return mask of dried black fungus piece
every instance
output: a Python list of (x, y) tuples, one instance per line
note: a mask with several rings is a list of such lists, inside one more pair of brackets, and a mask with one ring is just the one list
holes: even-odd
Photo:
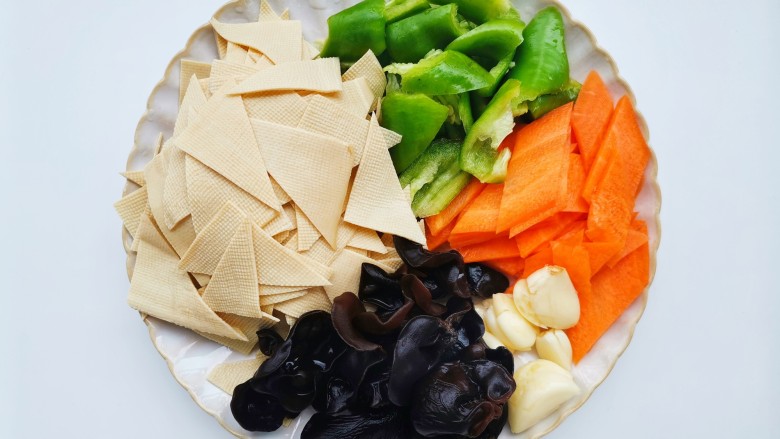
[(429, 290), (421, 280), (417, 276), (411, 275), (404, 275), (401, 281), (401, 287), (404, 295), (415, 302), (415, 303), (425, 314), (438, 317), (443, 315), (446, 311), (446, 307), (433, 301), (433, 298)]
[[(295, 416), (312, 403), (326, 375), (339, 357), (347, 350), (347, 345), (343, 342), (334, 329), (329, 314), (321, 311), (315, 311), (303, 315), (292, 328), (286, 341), (275, 345), (276, 338), (267, 333), (263, 333), (268, 351), (273, 354), (263, 363), (254, 377), (241, 386), (238, 396), (234, 395), (230, 405), (234, 416), (245, 429), (252, 431), (272, 431), (278, 428), (280, 416)], [(257, 419), (249, 419), (261, 410), (256, 406), (265, 406), (269, 413)]]
[(428, 278), (441, 287), (446, 289), (450, 294), (464, 298), (470, 297), (470, 289), (465, 272), (465, 265), (462, 257), (457, 251), (437, 252), (427, 250), (421, 245), (401, 237), (394, 236), (394, 244), (399, 255), (406, 264), (413, 269), (426, 272)]
[(242, 427), (249, 431), (261, 431), (268, 432), (277, 430), (282, 424), (285, 417), (292, 417), (297, 415), (297, 413), (292, 413), (285, 410), (274, 396), (256, 392), (252, 387), (248, 381), (237, 386), (234, 390), (230, 405), (233, 416)]
[(402, 292), (399, 278), (392, 276), (376, 265), (364, 263), (361, 268), (361, 275), (358, 293), (359, 298), (364, 302), (373, 304), (384, 311), (395, 312), (404, 305), (405, 301)]
[(360, 351), (349, 349), (339, 358), (336, 364), (321, 382), (322, 386), (318, 391), (312, 405), (318, 412), (336, 413), (345, 411), (356, 404), (359, 390), (368, 372), (376, 365), (384, 361), (387, 356), (382, 350)]
[(389, 334), (400, 329), (405, 322), (408, 315), (414, 306), (414, 302), (407, 298), (405, 305), (400, 308), (383, 322), (377, 314), (366, 311), (365, 306), (353, 293), (345, 293), (334, 299), (332, 314), (332, 320), (335, 329), (345, 343), (356, 350), (363, 351), (377, 350), (381, 348), (380, 344), (370, 340), (369, 337)]
[(509, 281), (507, 277), (498, 271), (486, 265), (477, 263), (465, 264), (466, 275), (469, 286), (473, 295), (484, 298), (491, 298), (493, 294), (501, 293), (507, 290), (509, 286)]
[(257, 332), (260, 350), (263, 354), (269, 357), (274, 355), (277, 350), (285, 341), (277, 332), (272, 329), (263, 329)]
[[(417, 382), (440, 363), (456, 359), (461, 351), (480, 340), (484, 332), (484, 324), (469, 301), (462, 309), (450, 315), (446, 320), (431, 316), (419, 316), (410, 320), (400, 333), (394, 352), (394, 361), (388, 389), (390, 401), (399, 406), (405, 406), (409, 404), (413, 389)], [(454, 298), (450, 300), (463, 300)]]
[(501, 365), (485, 360), (478, 360), (467, 363), (463, 362), (445, 363), (440, 365), (423, 379), (416, 387), (410, 412), (412, 424), (417, 433), (426, 437), (435, 437), (441, 435), (458, 435), (473, 438), (481, 436), (491, 423), (503, 416), (504, 406), (515, 389), (515, 384), (511, 376)]
[(301, 439), (405, 439), (411, 436), (409, 423), (406, 414), (395, 408), (389, 408), (384, 410), (375, 410), (358, 413), (348, 413), (335, 415), (324, 413), (314, 414), (301, 433)]

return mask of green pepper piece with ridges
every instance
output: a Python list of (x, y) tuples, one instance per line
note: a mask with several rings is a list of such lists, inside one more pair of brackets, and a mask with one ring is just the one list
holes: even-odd
[(466, 137), (460, 156), (460, 163), (461, 169), (475, 176), (483, 183), (502, 183), (506, 177), (507, 167), (511, 153), (509, 149), (497, 150), (501, 143), (512, 131), (514, 127), (514, 117), (523, 111), (524, 104), (520, 103), (521, 95), (521, 84), (517, 80), (507, 79), (476, 121)]
[(470, 56), (478, 60), (483, 60), (490, 65), (494, 65), (510, 56), (514, 55), (517, 48), (523, 41), (523, 33), (525, 25), (522, 21), (507, 19), (496, 19), (483, 24), (471, 30), (453, 41), (447, 46), (447, 50), (454, 50)]
[(445, 208), (469, 182), (472, 177), (467, 173), (462, 171), (459, 166), (459, 157), (461, 146), (459, 142), (447, 139), (441, 139), (433, 142), (413, 164), (399, 177), (402, 187), (409, 187), (412, 197), (412, 209), (417, 217), (424, 218), (438, 214)]
[(493, 96), (502, 83), (502, 81), (512, 66), (513, 64), (514, 52), (504, 59), (499, 61), (489, 72), (494, 81), (488, 86), (476, 91), (480, 95), (484, 97), (489, 98)]
[(320, 54), (321, 57), (339, 57), (342, 63), (354, 63), (370, 49), (378, 56), (382, 54), (386, 48), (385, 28), (386, 22), (384, 14), (385, 5), (384, 0), (363, 0), (363, 1), (328, 18), (329, 35)]
[(579, 93), (582, 85), (576, 81), (571, 80), (563, 89), (555, 93), (543, 95), (528, 103), (529, 114), (534, 120), (542, 117), (551, 111), (577, 99)]
[(559, 10), (554, 7), (549, 7), (539, 12), (531, 21), (523, 32), (524, 41), (517, 51), (514, 68), (509, 72), (509, 77), (519, 80), (522, 85), (523, 100), (530, 101), (542, 95), (554, 92), (562, 88), (569, 81), (569, 64), (566, 51), (563, 18)]
[(416, 64), (393, 64), (384, 69), (391, 73), (398, 73), (402, 76), (401, 89), (406, 92), (427, 94), (431, 96), (444, 95), (453, 95), (486, 87), (492, 83), (493, 79), (489, 72), (467, 56), (461, 53), (453, 51), (445, 51), (441, 52), (434, 52)]
[(473, 125), (474, 121), (472, 111), (471, 101), (469, 93), (464, 93), (459, 95), (458, 108), (458, 113), (461, 120), (462, 125), (466, 134), (470, 131)]
[(381, 125), (386, 128), (402, 135), (402, 141), (389, 150), (397, 173), (403, 172), (428, 146), (435, 138), (448, 116), (449, 112), (447, 107), (438, 103), (429, 97), (421, 94), (391, 93), (382, 100), (381, 115)]
[(468, 31), (468, 27), (460, 23), (457, 17), (457, 6), (451, 4), (443, 6), (432, 8), (387, 26), (387, 50), (394, 61), (404, 63), (414, 63), (420, 60), (433, 49), (444, 49), (448, 44)]
[(449, 2), (458, 5), (461, 15), (478, 24), (482, 23), (511, 14), (512, 8), (509, 0), (450, 0)]
[(422, 12), (430, 8), (430, 3), (426, 0), (393, 0), (386, 4), (384, 15), (388, 25)]

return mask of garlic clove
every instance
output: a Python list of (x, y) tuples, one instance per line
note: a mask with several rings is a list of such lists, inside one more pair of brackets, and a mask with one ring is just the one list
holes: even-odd
[(531, 349), (535, 343), (538, 330), (535, 326), (528, 322), (518, 311), (511, 297), (505, 294), (495, 294), (493, 297), (493, 311), (496, 318), (496, 322), (504, 336), (506, 342), (506, 346), (512, 350), (519, 351), (527, 351)]
[(491, 349), (496, 349), (499, 347), (505, 347), (505, 345), (495, 336), (489, 332), (486, 331), (483, 335), (483, 340), (487, 346)]
[(486, 309), (484, 322), (486, 327), (486, 330), (497, 339), (498, 339), (501, 344), (508, 347), (508, 342), (507, 344), (506, 338), (498, 324), (494, 310), (492, 306), (491, 306)]
[(536, 344), (536, 350), (540, 358), (554, 362), (565, 369), (570, 370), (572, 366), (572, 347), (569, 339), (564, 331), (556, 329), (552, 329), (542, 333), (537, 337)]
[(536, 325), (544, 328), (567, 329), (573, 327), (578, 322), (580, 314), (580, 305), (578, 295), (565, 268), (554, 266), (546, 266), (533, 273), (525, 280), (521, 280), (516, 283), (513, 293), (515, 305), (520, 312), (527, 320)]
[(551, 361), (541, 359), (530, 362), (519, 369), (513, 374), (518, 387), (509, 401), (509, 422), (512, 433), (519, 433), (526, 430), (551, 414), (567, 401), (580, 393), (580, 389), (574, 381), (571, 373)]

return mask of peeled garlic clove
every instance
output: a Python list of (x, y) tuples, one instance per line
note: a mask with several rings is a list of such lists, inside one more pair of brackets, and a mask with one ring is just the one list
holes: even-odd
[(580, 393), (580, 389), (574, 381), (571, 373), (551, 361), (540, 359), (528, 363), (515, 372), (514, 378), (518, 388), (509, 400), (509, 422), (512, 433), (519, 433), (526, 430), (551, 414), (567, 401)]
[(505, 347), (505, 346), (499, 339), (489, 332), (485, 332), (483, 335), (483, 340), (487, 346), (491, 349), (496, 349), (499, 347)]
[(565, 369), (570, 371), (572, 364), (572, 347), (569, 338), (563, 330), (553, 329), (544, 332), (537, 337), (536, 344), (536, 350), (540, 358), (551, 361), (559, 365)]
[(495, 294), (493, 297), (493, 309), (497, 323), (501, 331), (504, 335), (504, 339), (508, 348), (517, 351), (526, 351), (531, 349), (536, 341), (537, 329), (522, 316), (517, 309), (511, 297), (505, 294)]
[(520, 312), (527, 320), (536, 325), (544, 328), (567, 329), (573, 327), (578, 322), (580, 314), (580, 305), (578, 295), (565, 268), (554, 266), (547, 266), (533, 273), (525, 280), (521, 280), (516, 283), (513, 294), (515, 304)]
[(501, 344), (508, 347), (506, 337), (503, 333), (498, 325), (494, 310), (492, 306), (486, 308), (484, 321), (487, 331), (497, 339), (498, 339)]

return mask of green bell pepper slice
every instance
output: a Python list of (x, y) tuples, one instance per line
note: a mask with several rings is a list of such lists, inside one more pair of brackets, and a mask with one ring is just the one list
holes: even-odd
[(457, 5), (461, 14), (472, 22), (478, 23), (482, 23), (511, 14), (512, 8), (509, 0), (450, 0), (449, 2)]
[(430, 3), (426, 0), (393, 0), (386, 4), (384, 15), (388, 25), (422, 12), (430, 8)]
[(493, 65), (515, 54), (516, 49), (523, 41), (523, 32), (526, 26), (522, 21), (507, 19), (496, 19), (483, 24), (473, 29), (454, 40), (447, 46), (447, 50), (454, 50), (470, 56), (475, 59), (480, 60), (484, 59), (489, 65)]
[(477, 91), (477, 93), (484, 97), (489, 98), (493, 96), (502, 83), (503, 78), (506, 76), (513, 64), (514, 53), (511, 54), (497, 63), (489, 72), (492, 78), (492, 83), (488, 86)]
[(385, 6), (384, 0), (363, 0), (363, 1), (328, 18), (329, 34), (321, 52), (320, 57), (339, 57), (342, 63), (354, 63), (370, 49), (379, 57), (386, 49), (385, 27), (386, 23), (384, 12)]
[(531, 21), (523, 32), (524, 41), (517, 51), (514, 68), (509, 72), (509, 77), (519, 80), (522, 85), (524, 100), (531, 101), (542, 95), (554, 92), (562, 88), (569, 81), (569, 64), (565, 44), (565, 31), (562, 14), (556, 7), (549, 7), (539, 12)]
[(386, 128), (402, 135), (402, 141), (389, 150), (397, 173), (403, 172), (427, 148), (437, 135), (449, 114), (448, 108), (425, 95), (417, 94), (391, 93), (382, 100), (381, 113), (381, 125)]
[(393, 64), (384, 69), (391, 73), (401, 74), (401, 89), (406, 92), (426, 94), (430, 96), (445, 95), (454, 95), (473, 90), (484, 88), (493, 82), (493, 78), (488, 71), (464, 54), (450, 50), (441, 52), (434, 52), (416, 64)]
[(387, 50), (394, 61), (404, 63), (413, 63), (420, 60), (433, 49), (443, 49), (451, 42), (467, 32), (468, 28), (457, 19), (457, 5), (450, 4), (445, 6), (435, 7), (392, 24), (387, 27)]
[(474, 123), (470, 95), (469, 93), (464, 93), (459, 95), (458, 108), (458, 113), (464, 130), (466, 134), (470, 131)]
[(577, 99), (582, 85), (576, 81), (571, 80), (563, 89), (555, 93), (543, 95), (528, 103), (529, 114), (534, 120), (542, 117), (551, 111)]
[(423, 218), (435, 215), (447, 207), (469, 182), (472, 177), (467, 173), (462, 171), (459, 166), (459, 157), (461, 146), (459, 142), (447, 139), (441, 139), (433, 142), (413, 164), (399, 177), (402, 187), (409, 187), (412, 195), (412, 209), (417, 217)]
[(507, 79), (492, 99), (466, 136), (460, 157), (460, 168), (473, 175), (484, 183), (502, 183), (506, 177), (507, 167), (511, 154), (510, 149), (497, 150), (501, 143), (512, 131), (515, 125), (514, 118), (523, 109), (521, 83), (513, 79)]

